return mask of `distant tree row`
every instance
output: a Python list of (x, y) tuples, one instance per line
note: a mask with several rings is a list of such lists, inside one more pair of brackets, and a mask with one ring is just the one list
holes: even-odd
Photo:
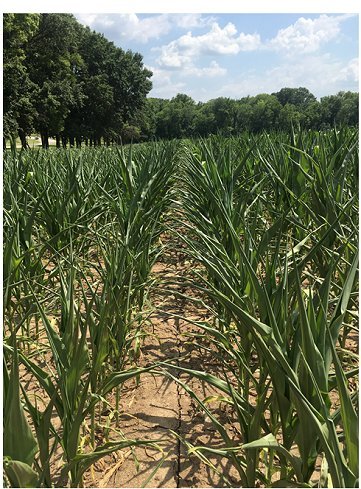
[(83, 26), (70, 14), (18, 14), (8, 13), (3, 15), (3, 32), (4, 38), (3, 61), (4, 138), (9, 139), (14, 147), (19, 136), (24, 148), (28, 147), (26, 137), (33, 133), (40, 134), (43, 148), (48, 148), (50, 136), (55, 138), (57, 147), (68, 145), (97, 145), (101, 143), (138, 141), (156, 138), (178, 138), (194, 136), (205, 136), (215, 133), (231, 135), (247, 130), (254, 132), (277, 129), (286, 130), (293, 124), (307, 128), (320, 129), (339, 124), (358, 125), (358, 93), (340, 92), (336, 95), (323, 97), (320, 101), (306, 88), (284, 88), (275, 93), (244, 97), (238, 100), (222, 97), (198, 104), (190, 96), (179, 94), (170, 100), (146, 97), (152, 86), (150, 79), (153, 74), (144, 67), (141, 54), (122, 50), (103, 36)]
[(146, 96), (152, 85), (150, 79), (152, 73), (143, 66), (141, 54), (124, 51), (110, 42), (102, 35), (82, 26), (72, 14), (18, 14), (8, 13), (3, 16), (4, 49), (3, 53), (4, 105), (4, 136), (12, 141), (18, 136), (26, 148), (26, 136), (34, 132), (41, 134), (43, 148), (47, 148), (49, 136), (56, 137), (57, 146), (65, 145), (69, 141), (71, 145), (80, 144), (83, 140), (88, 144), (99, 144), (101, 139), (107, 142), (113, 139), (119, 139), (131, 118), (144, 107)]
[(234, 135), (246, 130), (253, 132), (259, 132), (265, 130), (288, 130), (292, 125), (312, 129), (323, 129), (343, 124), (354, 126), (358, 125), (358, 117), (359, 97), (357, 92), (340, 92), (336, 95), (326, 96), (319, 101), (307, 88), (299, 88), (284, 88), (276, 93), (245, 97), (238, 100), (223, 97), (214, 99), (204, 103), (196, 103), (190, 96), (179, 94), (170, 100), (149, 98), (145, 110), (141, 115), (142, 119), (133, 123), (142, 127), (142, 132), (149, 138), (180, 138), (198, 135), (203, 136), (216, 133), (222, 133), (226, 135)]

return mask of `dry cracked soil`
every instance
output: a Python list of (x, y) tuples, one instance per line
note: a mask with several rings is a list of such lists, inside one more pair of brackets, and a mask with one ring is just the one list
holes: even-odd
[[(197, 407), (196, 403), (179, 383), (168, 376), (146, 373), (141, 375), (138, 382), (134, 381), (122, 394), (121, 403), (122, 411), (119, 420), (119, 426), (124, 436), (131, 439), (154, 440), (159, 448), (147, 447), (138, 447), (132, 450), (124, 450), (100, 460), (87, 472), (83, 486), (90, 487), (227, 487), (221, 474), (225, 474), (232, 485), (237, 486), (237, 475), (232, 467), (227, 465), (223, 458), (216, 456), (209, 457), (216, 471), (202, 462), (193, 454), (189, 454), (187, 448), (181, 439), (185, 439), (188, 443), (215, 448), (221, 448), (221, 439), (211, 423)], [(174, 293), (156, 294), (153, 300), (155, 311), (152, 315), (148, 333), (142, 346), (139, 366), (148, 366), (164, 361), (202, 371), (204, 367), (213, 373), (217, 373), (217, 366), (212, 359), (197, 347), (192, 334), (197, 332), (197, 327), (183, 319), (204, 320), (206, 311), (178, 296), (179, 286), (174, 285)], [(186, 268), (179, 256), (170, 256), (167, 261), (156, 263), (152, 272), (160, 282), (183, 272)], [(194, 391), (200, 399), (217, 394), (214, 389), (193, 377), (176, 369), (167, 369), (175, 378), (184, 383)], [(233, 422), (225, 408), (218, 405), (216, 413), (222, 424), (230, 429)]]

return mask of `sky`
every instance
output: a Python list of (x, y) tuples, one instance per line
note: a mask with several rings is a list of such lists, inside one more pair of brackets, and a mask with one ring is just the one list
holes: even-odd
[(344, 90), (358, 91), (358, 55), (359, 45), (358, 28), (359, 24), (358, 13), (255, 13), (182, 13), (178, 14), (164, 13), (83, 13), (73, 14), (83, 24), (100, 33), (123, 49), (141, 53), (145, 66), (153, 72), (152, 81), (153, 87), (148, 96), (172, 99), (177, 93), (185, 93), (197, 101), (205, 101), (222, 96), (236, 99), (250, 95), (275, 92), (284, 87), (306, 87), (318, 98)]
[(47, 12), (74, 13), (80, 22), (103, 34), (116, 45), (142, 54), (144, 65), (153, 72), (152, 80), (153, 88), (148, 96), (170, 98), (179, 93), (186, 93), (197, 101), (204, 101), (221, 96), (236, 98), (263, 93), (272, 93), (284, 87), (306, 87), (319, 98), (343, 90), (359, 91), (359, 72), (358, 55), (360, 43), (359, 34), (360, 0), (290, 0), (199, 0), (80, 0), (75, 4), (74, 0), (14, 0), (1, 3), (5, 12)]

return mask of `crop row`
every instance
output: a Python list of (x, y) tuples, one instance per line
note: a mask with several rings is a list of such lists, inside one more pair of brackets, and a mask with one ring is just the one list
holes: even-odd
[[(241, 487), (258, 485), (355, 487), (358, 473), (357, 359), (351, 348), (350, 338), (357, 338), (357, 310), (358, 134), (353, 129), (324, 133), (308, 132), (233, 138), (214, 137), (205, 140), (157, 143), (129, 147), (8, 153), (4, 155), (4, 447), (6, 482), (14, 487), (49, 486), (68, 480), (72, 487), (81, 486), (84, 473), (94, 462), (115, 450), (147, 444), (158, 448), (154, 441), (130, 440), (124, 437), (95, 439), (103, 411), (110, 408), (117, 426), (122, 387), (131, 377), (140, 381), (144, 370), (166, 375), (178, 382), (209, 416), (224, 442), (218, 454), (228, 459), (238, 472)], [(140, 368), (137, 362), (152, 306), (149, 295), (155, 284), (151, 269), (165, 249), (161, 237), (165, 229), (179, 240), (194, 265), (185, 278), (171, 278), (200, 292), (209, 310), (209, 321), (198, 322), (200, 345), (205, 338), (212, 341), (214, 356), (222, 366), (223, 377), (181, 366), (186, 372), (217, 388), (237, 418), (237, 436), (231, 438), (209, 406), (175, 375), (171, 361)], [(210, 448), (191, 445), (183, 440), (193, 454), (209, 465)], [(58, 452), (63, 459), (59, 474), (54, 467), (53, 459)]]

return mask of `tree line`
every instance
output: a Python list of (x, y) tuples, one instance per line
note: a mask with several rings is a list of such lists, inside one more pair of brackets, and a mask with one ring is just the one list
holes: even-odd
[[(325, 129), (338, 125), (347, 125), (354, 126), (358, 125), (358, 110), (359, 100), (358, 93), (352, 92), (340, 92), (335, 95), (325, 96), (319, 101), (306, 87), (284, 88), (274, 94), (262, 94), (246, 97), (236, 100), (224, 97), (220, 97), (204, 103), (197, 103), (190, 97), (184, 94), (179, 94), (170, 100), (162, 99), (148, 99), (145, 109), (146, 113), (145, 123), (142, 130), (146, 138), (177, 138), (199, 136), (205, 136), (216, 133), (221, 133), (225, 135), (235, 135), (244, 131), (257, 132), (275, 130), (288, 130), (292, 126), (300, 126), (307, 129)], [(139, 125), (144, 121), (144, 112), (142, 118)]]
[(311, 129), (324, 129), (339, 124), (358, 125), (358, 92), (345, 92), (323, 97), (319, 100), (306, 88), (283, 88), (278, 92), (245, 97), (237, 100), (225, 97), (197, 103), (189, 95), (179, 94), (171, 99), (146, 98), (152, 87), (151, 78), (152, 72), (144, 67), (141, 54), (123, 50), (109, 41), (102, 35), (83, 26), (70, 14), (8, 14), (3, 15), (4, 44), (3, 48), (4, 92), (4, 138), (9, 139), (15, 146), (16, 136), (20, 138), (23, 148), (27, 147), (26, 137), (34, 132), (40, 134), (43, 148), (49, 147), (49, 136), (56, 138), (56, 146), (93, 145), (135, 141), (203, 136), (218, 133), (233, 135), (244, 131), (259, 132), (265, 130), (288, 130), (292, 124)]

